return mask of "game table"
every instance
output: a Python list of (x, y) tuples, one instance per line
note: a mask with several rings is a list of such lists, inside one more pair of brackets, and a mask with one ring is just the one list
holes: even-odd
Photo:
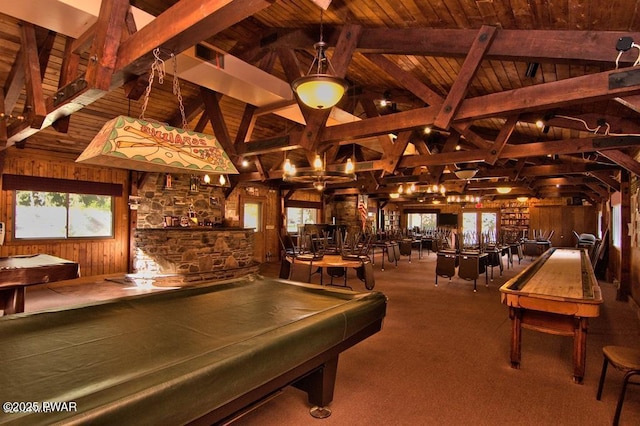
[(69, 403), (75, 410), (40, 413), (0, 413), (0, 423), (11, 421), (30, 425), (74, 422), (85, 424), (217, 424), (232, 418), (245, 409), (291, 384), (307, 392), (313, 415), (326, 416), (332, 399), (339, 353), (380, 331), (386, 310), (386, 297), (380, 292), (362, 293), (251, 275), (234, 280), (202, 283), (189, 287), (123, 298), (60, 310), (18, 314), (0, 318), (0, 398), (3, 402), (20, 401), (60, 401)]
[(0, 257), (0, 309), (3, 309), (4, 315), (24, 312), (25, 294), (26, 286), (76, 278), (80, 276), (79, 265), (72, 261), (45, 254), (35, 254), (33, 255), (25, 255), (5, 257)]
[(521, 357), (521, 327), (557, 335), (572, 336), (574, 340), (573, 357), (574, 366), (573, 377), (574, 382), (581, 383), (584, 377), (586, 362), (586, 346), (588, 319), (599, 316), (599, 308), (603, 301), (602, 295), (586, 250), (582, 249), (553, 247), (547, 250), (531, 265), (515, 277), (505, 283), (500, 289), (502, 302), (509, 306), (509, 317), (512, 321), (511, 346), (511, 364), (513, 368), (519, 368)]

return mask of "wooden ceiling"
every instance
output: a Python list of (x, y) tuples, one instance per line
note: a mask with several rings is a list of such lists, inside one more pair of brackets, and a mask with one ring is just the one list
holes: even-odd
[[(302, 108), (302, 121), (283, 116), (282, 108), (296, 104), (294, 98), (257, 106), (233, 97), (231, 90), (216, 90), (180, 77), (181, 96), (190, 128), (215, 135), (242, 172), (232, 182), (259, 181), (282, 184), (282, 165), (286, 155), (303, 169), (317, 152), (325, 156), (330, 169), (338, 169), (350, 156), (356, 160), (357, 184), (329, 185), (327, 194), (366, 193), (386, 199), (402, 183), (416, 183), (420, 194), (433, 184), (443, 184), (449, 192), (499, 198), (494, 188), (507, 182), (515, 189), (507, 196), (574, 197), (596, 204), (620, 188), (620, 172), (640, 174), (640, 165), (635, 159), (640, 143), (640, 69), (634, 63), (640, 56), (640, 0), (533, 2), (522, 0), (236, 0), (225, 2), (217, 0), (103, 0), (103, 11), (84, 32), (73, 37), (47, 26), (33, 13), (0, 13), (0, 84), (5, 116), (0, 122), (0, 147), (5, 149), (34, 148), (79, 155), (106, 121), (119, 115), (140, 117), (156, 46), (171, 74), (171, 53), (178, 55), (199, 42), (221, 55), (213, 58), (229, 63), (233, 56), (252, 69), (263, 70), (287, 83), (307, 72), (314, 55), (313, 45), (322, 32), (334, 70), (349, 82), (349, 91), (336, 108), (347, 116), (333, 121), (326, 112)], [(172, 92), (172, 75), (166, 75), (164, 84), (153, 83), (144, 117), (181, 126), (178, 97)], [(453, 171), (470, 166), (480, 170), (472, 180), (458, 180)], [(141, 10), (156, 20), (139, 29), (133, 10)], [(249, 167), (239, 167), (243, 159), (249, 160)]]

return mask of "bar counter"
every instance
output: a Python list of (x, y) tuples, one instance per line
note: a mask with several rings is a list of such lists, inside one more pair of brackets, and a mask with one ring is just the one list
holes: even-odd
[(213, 227), (195, 226), (193, 227), (137, 228), (134, 233), (135, 249), (133, 266), (135, 274), (144, 275), (165, 275), (178, 274), (188, 276), (195, 280), (213, 280), (234, 278), (257, 272), (258, 264), (254, 259), (254, 230), (235, 227)]

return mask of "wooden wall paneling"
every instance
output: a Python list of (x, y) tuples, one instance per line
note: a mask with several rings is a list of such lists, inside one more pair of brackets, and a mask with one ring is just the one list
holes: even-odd
[(87, 276), (128, 272), (128, 172), (120, 169), (109, 169), (74, 164), (75, 157), (58, 156), (30, 149), (28, 155), (23, 155), (27, 150), (16, 155), (15, 151), (8, 150), (3, 173), (70, 179), (86, 180), (110, 183), (119, 183), (124, 185), (123, 196), (115, 199), (114, 212), (114, 238), (75, 240), (50, 240), (39, 242), (12, 241), (13, 225), (13, 206), (14, 202), (13, 191), (0, 191), (0, 220), (7, 224), (7, 234), (4, 245), (0, 247), (0, 256), (40, 253), (47, 253), (79, 262), (82, 276)]
[(551, 230), (555, 231), (551, 241), (554, 246), (565, 247), (570, 247), (575, 246), (575, 238), (573, 234), (573, 230), (579, 233), (591, 233), (596, 234), (597, 224), (595, 207), (591, 206), (532, 206), (530, 209), (530, 230), (541, 230), (548, 234)]

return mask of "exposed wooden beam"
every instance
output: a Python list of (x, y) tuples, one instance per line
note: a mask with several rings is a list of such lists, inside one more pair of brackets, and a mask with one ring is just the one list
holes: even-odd
[(385, 167), (382, 168), (385, 173), (393, 173), (397, 167), (398, 163), (407, 147), (413, 132), (407, 131), (399, 133), (393, 145), (392, 151), (388, 155), (384, 156), (382, 160), (384, 161)]
[(27, 96), (26, 107), (30, 109), (24, 112), (29, 126), (36, 129), (40, 128), (47, 114), (47, 110), (42, 85), (42, 75), (38, 53), (34, 24), (26, 23), (21, 23), (21, 43), (22, 59), (25, 66), (25, 80)]
[(598, 153), (603, 156), (613, 161), (628, 171), (635, 174), (636, 176), (640, 176), (640, 164), (634, 158), (623, 152), (619, 150), (608, 150), (606, 151), (599, 151)]
[[(537, 142), (525, 144), (511, 145), (504, 146), (499, 158), (512, 159), (540, 156), (551, 154), (571, 154), (593, 152), (597, 151), (601, 153), (616, 149), (635, 146), (640, 143), (640, 136), (625, 136), (621, 137), (611, 137), (572, 139), (544, 142)], [(400, 166), (405, 167), (414, 167), (418, 165), (434, 165), (461, 162), (481, 162), (491, 153), (484, 150), (472, 150), (470, 151), (461, 151), (423, 156), (409, 156), (402, 158)]]
[[(152, 60), (152, 51), (157, 47), (165, 51), (179, 53), (201, 41), (210, 37), (271, 5), (274, 0), (183, 0), (176, 3), (143, 28), (120, 43), (116, 64), (109, 91), (122, 86), (131, 74), (139, 75), (146, 72)], [(41, 128), (48, 126), (59, 118), (71, 114), (100, 99), (107, 91), (86, 84), (84, 75), (63, 89), (67, 94), (62, 98), (50, 98), (46, 99), (47, 115)], [(27, 125), (18, 124), (9, 128), (9, 141), (13, 142), (24, 139), (40, 130), (31, 128)]]
[(465, 97), (468, 91), (469, 86), (473, 78), (493, 40), (497, 31), (496, 27), (484, 25), (480, 29), (470, 48), (468, 53), (455, 81), (441, 108), (434, 121), (434, 125), (443, 129), (448, 129), (462, 101)]
[(597, 179), (606, 185), (614, 191), (620, 192), (620, 182), (614, 178), (610, 172), (611, 171), (591, 171), (587, 174)]
[[(521, 30), (499, 29), (485, 57), (489, 59), (540, 62), (595, 64), (605, 64), (610, 67), (612, 60), (612, 52), (620, 37), (629, 37), (640, 41), (640, 33), (625, 31), (577, 31), (555, 30)], [(446, 57), (466, 57), (477, 34), (477, 30), (470, 29), (422, 28), (385, 28), (364, 29), (358, 48), (359, 53), (372, 53)], [(303, 48), (312, 43), (304, 30), (280, 30), (281, 35), (269, 47)], [(631, 52), (621, 58), (620, 65), (632, 65), (638, 56)], [(326, 25), (327, 42), (332, 42), (331, 35), (336, 29)]]
[(234, 144), (229, 134), (223, 114), (219, 104), (219, 100), (223, 95), (201, 87), (201, 96), (205, 106), (205, 110), (214, 131), (214, 134), (227, 154), (231, 157), (236, 155)]
[(518, 115), (514, 115), (509, 117), (504, 125), (501, 129), (498, 136), (495, 141), (493, 146), (490, 151), (489, 156), (485, 160), (485, 162), (493, 166), (501, 155), (518, 121)]
[(118, 50), (120, 46), (120, 42), (125, 24), (125, 18), (129, 9), (129, 0), (102, 0), (100, 8), (100, 12), (95, 27), (95, 32), (89, 55), (89, 59), (85, 75), (85, 79), (88, 85), (94, 88), (101, 90), (108, 91), (112, 84), (112, 79), (118, 57)]

